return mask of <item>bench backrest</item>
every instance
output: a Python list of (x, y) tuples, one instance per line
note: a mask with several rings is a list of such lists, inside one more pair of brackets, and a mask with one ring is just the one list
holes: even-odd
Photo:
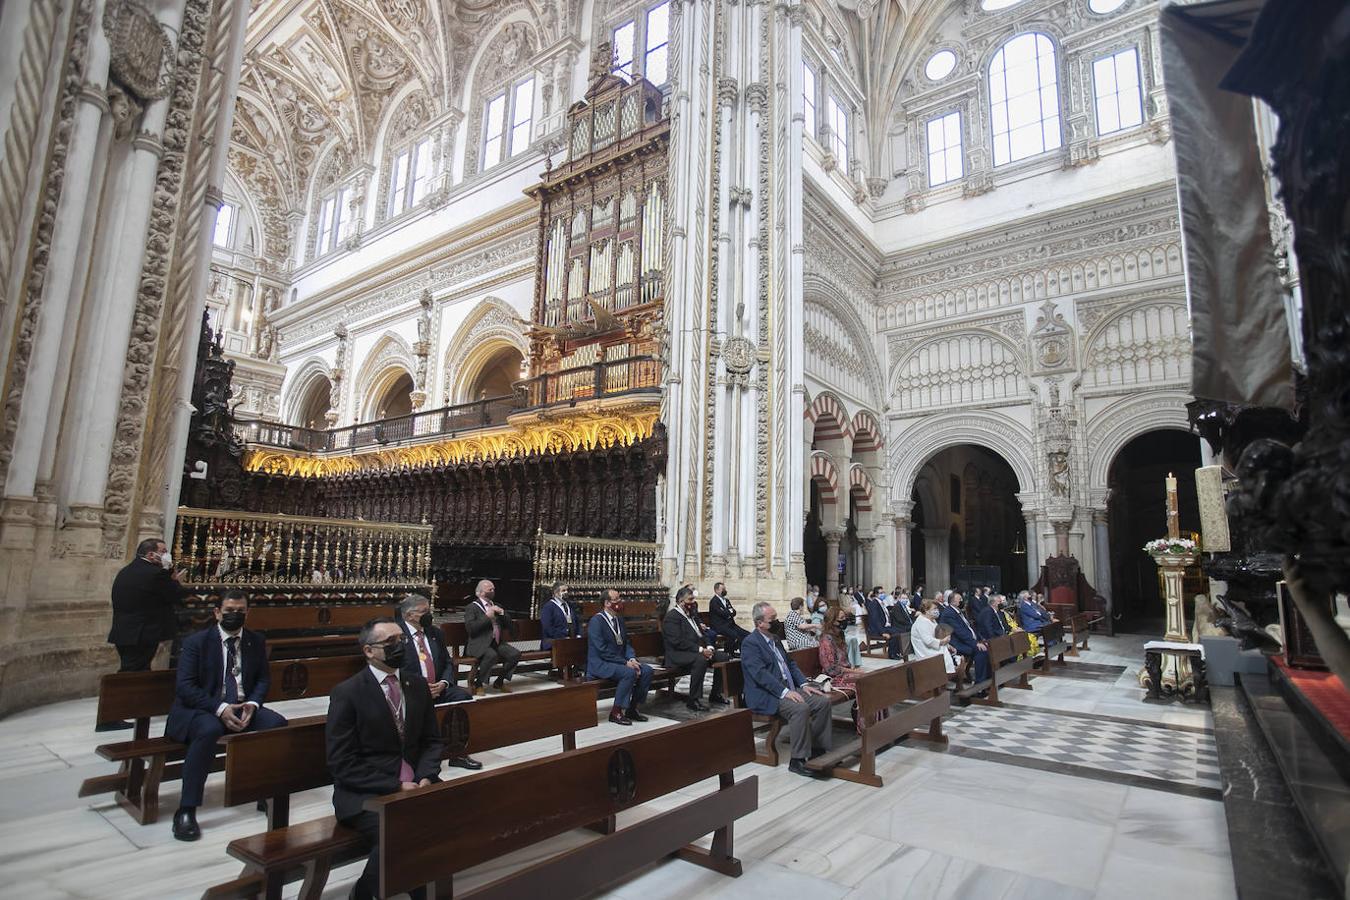
[(560, 669), (571, 667), (585, 667), (587, 662), (588, 644), (586, 636), (572, 638), (553, 639), (551, 646), (552, 654), (552, 667)]
[[(625, 601), (624, 606), (623, 616), (624, 620), (633, 619), (650, 619), (658, 616), (658, 603), (653, 601)], [(587, 601), (579, 604), (583, 619), (587, 621), (603, 609), (603, 601)]]
[(1029, 634), (1024, 631), (1020, 631), (1006, 636), (1010, 640), (1011, 650), (1010, 655), (1019, 656), (1030, 652), (1031, 648), (1031, 639)]
[(630, 644), (636, 656), (640, 657), (664, 659), (665, 651), (663, 637), (660, 632), (651, 632), (633, 633), (628, 634)]
[[(484, 701), (439, 706), (436, 710), (447, 757), (491, 750), (510, 745), (569, 733), (597, 726), (598, 684), (584, 684), (552, 690), (532, 691)], [(281, 728), (232, 736), (227, 742), (225, 806), (231, 806), (295, 793), (333, 783), (326, 760), (325, 715), (295, 720)]]
[[(538, 640), (542, 638), (542, 623), (536, 619), (511, 618), (510, 623), (510, 632), (506, 639), (523, 641)], [(440, 623), (440, 627), (446, 644), (456, 657), (461, 656), (467, 643), (467, 631), (462, 621)]]
[(326, 696), (335, 686), (367, 666), (364, 654), (289, 660), (274, 660), (270, 662), (270, 684), (266, 702), (272, 703), (287, 700)]
[(1063, 624), (1055, 622), (1051, 622), (1043, 626), (1040, 632), (1043, 644), (1043, 646), (1047, 646), (1052, 642), (1063, 640), (1064, 630)]
[(467, 643), (467, 632), (463, 621), (457, 622), (445, 622), (440, 625), (443, 638), (447, 646), (455, 656), (460, 656)]
[(813, 679), (822, 673), (818, 648), (802, 648), (788, 652), (789, 659), (793, 661), (806, 679)]
[(365, 604), (359, 605), (254, 606), (250, 608), (248, 614), (248, 628), (263, 632), (275, 631), (332, 629), (338, 631), (357, 629), (371, 619), (394, 616), (394, 607), (386, 604)]
[[(988, 656), (991, 666), (995, 668), (1019, 654), (1013, 648), (1012, 635), (1000, 635), (987, 640)], [(1018, 632), (1015, 634), (1024, 634), (1024, 632)]]
[(905, 664), (905, 668), (911, 673), (911, 696), (917, 700), (939, 691), (945, 692), (949, 679), (942, 656), (935, 656), (913, 661)]
[[(533, 760), (400, 794), (373, 799), (366, 806), (380, 815), (380, 896), (389, 896), (454, 874), (681, 789), (755, 760), (751, 715), (743, 710), (646, 732), (559, 755)], [(455, 841), (427, 841), (424, 835), (441, 833), (448, 815), (472, 810), (473, 828), (457, 833)]]

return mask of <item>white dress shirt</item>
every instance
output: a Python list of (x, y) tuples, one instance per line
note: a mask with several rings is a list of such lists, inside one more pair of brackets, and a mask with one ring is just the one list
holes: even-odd
[[(236, 685), (236, 695), (239, 700), (255, 708), (259, 707), (256, 702), (243, 700), (245, 695), (242, 680), (242, 672), (243, 632), (242, 628), (237, 634), (229, 634), (218, 624), (217, 629), (221, 643), (221, 657), (223, 670), (227, 664), (229, 656), (228, 646), (226, 642), (229, 638), (237, 638), (235, 667), (233, 671), (224, 671), (222, 681), (222, 699), (225, 691), (225, 678), (234, 678)], [(229, 704), (222, 700), (215, 711), (218, 717)]]

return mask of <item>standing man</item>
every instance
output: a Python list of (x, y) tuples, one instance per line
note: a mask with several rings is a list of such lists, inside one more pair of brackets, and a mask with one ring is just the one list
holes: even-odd
[(540, 613), (542, 639), (540, 643), (540, 650), (551, 650), (553, 640), (581, 637), (581, 626), (579, 612), (571, 602), (567, 600), (568, 587), (565, 583), (555, 582), (552, 587), (550, 599), (544, 606)]
[[(472, 694), (455, 684), (457, 665), (445, 644), (439, 630), (433, 625), (429, 599), (419, 594), (408, 594), (399, 604), (398, 610), (405, 643), (401, 672), (405, 675), (417, 675), (426, 680), (433, 703), (452, 703), (472, 700)], [(448, 758), (449, 765), (472, 770), (482, 769), (482, 763), (466, 755)]]
[(627, 726), (634, 721), (647, 721), (647, 717), (638, 711), (638, 705), (645, 700), (653, 675), (652, 667), (639, 662), (629, 641), (622, 615), (624, 604), (617, 590), (611, 589), (606, 591), (603, 610), (592, 617), (587, 627), (588, 645), (587, 675), (592, 678), (616, 681), (617, 685), (614, 702), (608, 721)]
[(160, 641), (172, 639), (176, 630), (175, 606), (187, 593), (180, 583), (178, 574), (172, 572), (172, 560), (165, 541), (147, 538), (138, 545), (135, 558), (117, 573), (111, 588), (113, 618), (107, 641), (115, 645), (120, 656), (120, 672), (148, 671)]
[(217, 601), (214, 624), (184, 640), (178, 660), (175, 698), (166, 722), (165, 736), (188, 746), (182, 766), (180, 805), (173, 817), (172, 836), (181, 841), (195, 841), (202, 835), (194, 814), (203, 799), (204, 784), (217, 755), (217, 743), (224, 734), (277, 728), (287, 724), (286, 718), (263, 706), (270, 686), (269, 668), (263, 635), (243, 629), (248, 607), (245, 593), (232, 589)]
[(777, 716), (787, 722), (791, 741), (790, 772), (811, 777), (816, 775), (805, 766), (807, 758), (829, 751), (832, 747), (831, 706), (829, 699), (813, 684), (809, 682), (770, 632), (777, 617), (775, 608), (767, 602), (757, 602), (752, 608), (752, 618), (757, 632), (743, 641), (741, 658), (747, 706), (756, 713)]
[[(378, 887), (378, 814), (363, 809), (368, 798), (419, 788), (438, 781), (443, 748), (428, 684), (419, 676), (400, 672), (406, 645), (399, 623), (386, 617), (365, 623), (358, 639), (368, 667), (333, 688), (325, 727), (327, 762), (333, 778), (333, 804), (338, 822), (362, 834), (373, 847), (365, 868), (350, 896), (363, 900), (373, 898)], [(413, 900), (425, 900), (424, 887), (410, 892)]]
[(736, 610), (727, 598), (725, 584), (718, 581), (714, 586), (713, 593), (709, 606), (709, 615), (711, 627), (714, 632), (726, 638), (728, 653), (738, 653), (742, 640), (750, 633), (736, 623)]
[[(711, 664), (731, 660), (730, 654), (716, 650), (712, 644), (713, 632), (701, 629), (697, 614), (697, 603), (692, 589), (685, 587), (676, 592), (675, 603), (665, 616), (662, 629), (666, 665), (689, 670), (690, 684), (687, 705), (692, 711), (705, 711), (710, 708), (702, 702), (704, 678)], [(715, 667), (710, 702), (719, 705), (726, 705), (730, 702), (722, 696), (722, 670)]]
[(510, 629), (510, 616), (494, 603), (495, 587), (491, 581), (484, 579), (476, 587), (476, 601), (465, 608), (464, 621), (467, 634), (465, 654), (478, 659), (474, 683), (471, 687), (475, 696), (485, 694), (485, 685), (494, 666), (500, 661), (503, 669), (493, 685), (497, 690), (507, 693), (511, 692), (506, 682), (510, 680), (520, 659), (520, 651), (503, 639), (503, 632)]

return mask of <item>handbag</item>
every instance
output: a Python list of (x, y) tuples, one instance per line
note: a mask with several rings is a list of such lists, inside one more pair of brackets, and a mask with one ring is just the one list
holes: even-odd
[(832, 685), (832, 680), (828, 675), (820, 674), (815, 677), (812, 682), (815, 686), (819, 688), (822, 692), (829, 693), (833, 690)]

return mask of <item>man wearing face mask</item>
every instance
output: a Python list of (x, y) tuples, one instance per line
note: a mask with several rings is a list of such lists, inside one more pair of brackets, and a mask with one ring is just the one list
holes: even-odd
[(503, 667), (493, 686), (499, 691), (510, 693), (506, 683), (510, 681), (520, 660), (520, 651), (505, 640), (511, 629), (510, 615), (494, 602), (496, 585), (484, 578), (476, 586), (475, 601), (464, 608), (464, 622), (467, 635), (465, 654), (478, 660), (475, 683), (470, 686), (476, 695), (482, 695), (493, 667), (500, 662)]
[[(713, 633), (703, 629), (697, 615), (697, 601), (692, 588), (683, 587), (676, 594), (675, 603), (665, 616), (662, 628), (666, 665), (689, 670), (690, 684), (687, 705), (692, 711), (705, 711), (710, 708), (702, 702), (704, 679), (708, 669), (713, 663), (726, 662), (731, 656), (712, 647)], [(722, 696), (722, 668), (714, 668), (713, 683), (709, 702), (718, 705), (726, 705), (730, 702)]]
[(587, 630), (588, 644), (587, 676), (591, 678), (617, 682), (614, 702), (609, 718), (612, 723), (628, 726), (634, 721), (647, 721), (647, 717), (638, 711), (638, 705), (646, 698), (653, 675), (652, 667), (638, 661), (628, 637), (622, 615), (624, 604), (617, 590), (610, 589), (605, 593), (604, 608), (589, 621)]
[[(419, 594), (409, 594), (399, 603), (398, 610), (406, 646), (401, 670), (406, 674), (422, 676), (427, 682), (431, 696), (436, 703), (459, 702), (473, 699), (472, 695), (456, 684), (456, 664), (444, 642), (439, 629), (434, 626), (429, 599)], [(465, 765), (474, 761), (464, 758), (460, 761), (452, 759), (450, 764), (477, 769), (479, 764)]]
[(567, 599), (568, 588), (565, 583), (555, 582), (552, 587), (550, 600), (545, 604), (540, 612), (541, 630), (540, 650), (551, 650), (553, 640), (581, 637), (581, 626), (579, 610)]
[(719, 582), (714, 585), (713, 594), (709, 604), (709, 617), (712, 630), (726, 638), (727, 652), (738, 653), (742, 642), (750, 633), (736, 622), (736, 610), (727, 597), (727, 591), (724, 583)]
[(172, 570), (172, 560), (164, 540), (148, 539), (138, 544), (136, 557), (117, 574), (111, 588), (113, 615), (107, 641), (116, 646), (120, 659), (120, 671), (148, 671), (160, 642), (173, 638), (177, 628), (175, 606), (187, 593)]
[[(430, 692), (424, 678), (400, 672), (406, 650), (399, 622), (385, 617), (365, 623), (358, 640), (368, 666), (332, 689), (325, 729), (328, 767), (333, 777), (333, 804), (338, 822), (362, 834), (373, 847), (364, 870), (350, 895), (361, 900), (374, 897), (379, 881), (379, 814), (364, 809), (364, 802), (373, 797), (416, 789), (438, 781), (443, 748)], [(425, 899), (425, 888), (417, 888), (409, 894), (416, 900)]]
[(263, 706), (270, 685), (269, 668), (263, 635), (243, 629), (249, 604), (242, 591), (230, 590), (218, 602), (215, 624), (183, 641), (178, 661), (175, 698), (166, 722), (165, 736), (187, 745), (182, 768), (182, 787), (180, 805), (173, 818), (173, 836), (179, 840), (194, 841), (202, 836), (194, 814), (202, 800), (204, 784), (214, 762), (219, 739), (225, 734), (284, 727), (287, 719)]

